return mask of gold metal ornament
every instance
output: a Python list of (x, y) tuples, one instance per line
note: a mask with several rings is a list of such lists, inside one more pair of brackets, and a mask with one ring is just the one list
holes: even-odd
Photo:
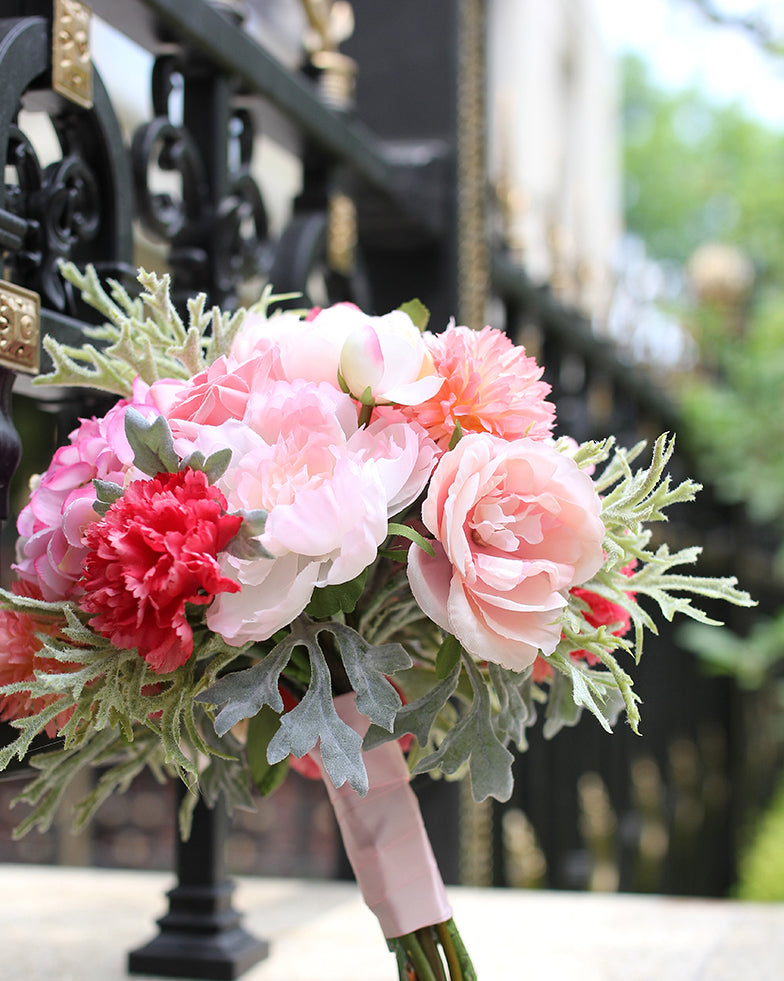
[(330, 267), (345, 276), (351, 275), (355, 267), (357, 239), (357, 220), (355, 204), (350, 197), (342, 193), (334, 193), (329, 198), (328, 211), (327, 260)]
[(54, 13), (52, 64), (52, 87), (54, 91), (85, 109), (93, 107), (93, 83), (89, 41), (91, 9), (77, 0), (54, 0)]
[(0, 280), (0, 365), (29, 374), (38, 374), (40, 365), (40, 298), (38, 294), (8, 282)]

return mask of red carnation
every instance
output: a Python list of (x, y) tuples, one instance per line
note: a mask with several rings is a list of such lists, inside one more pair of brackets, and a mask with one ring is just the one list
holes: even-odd
[(156, 673), (167, 673), (184, 664), (193, 652), (193, 635), (185, 614), (185, 603), (208, 604), (217, 592), (238, 592), (240, 585), (221, 574), (217, 556), (238, 532), (242, 517), (226, 514), (227, 500), (202, 472), (187, 469), (175, 474), (158, 474), (155, 478), (131, 483), (102, 519), (89, 525), (83, 540), (89, 550), (81, 583), (86, 592), (79, 605), (93, 616), (90, 625), (119, 648), (136, 648)]
[[(617, 636), (622, 636), (629, 630), (631, 619), (629, 612), (621, 605), (610, 601), (596, 593), (580, 588), (575, 588), (570, 591), (588, 605), (589, 609), (583, 613), (584, 618), (592, 627), (597, 628), (601, 626), (615, 626), (612, 633)], [(586, 650), (571, 651), (571, 656), (575, 658), (584, 658), (590, 666), (600, 663), (600, 659)], [(630, 575), (631, 571), (621, 570)]]
[[(592, 591), (575, 586), (570, 592), (584, 602), (590, 608), (582, 613), (585, 619), (594, 629), (603, 626), (614, 626), (613, 635), (622, 636), (629, 630), (631, 623), (630, 613), (622, 606), (607, 599)], [(539, 682), (551, 676), (552, 669), (545, 658), (539, 656), (534, 663), (533, 680)], [(591, 666), (600, 663), (600, 658), (586, 650), (576, 650), (569, 653), (573, 659), (583, 659)], [(636, 562), (634, 560), (620, 570), (627, 576), (632, 576)], [(628, 596), (633, 597), (634, 593), (629, 592)]]

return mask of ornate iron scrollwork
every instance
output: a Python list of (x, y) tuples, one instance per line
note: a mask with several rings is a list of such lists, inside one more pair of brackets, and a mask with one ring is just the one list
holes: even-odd
[(6, 188), (8, 211), (25, 222), (25, 232), (20, 245), (9, 261), (15, 279), (29, 284), (47, 300), (49, 305), (59, 310), (66, 310), (66, 292), (56, 266), (61, 258), (69, 258), (96, 238), (100, 224), (100, 196), (96, 176), (78, 155), (70, 154), (42, 169), (31, 141), (17, 126), (12, 126), (9, 131), (6, 167), (15, 174), (16, 182)]
[[(159, 240), (171, 243), (169, 258), (177, 295), (204, 289), (213, 301), (231, 305), (243, 281), (259, 273), (263, 266), (269, 225), (262, 195), (250, 169), (254, 138), (253, 120), (249, 112), (226, 105), (225, 112), (216, 111), (206, 126), (213, 125), (209, 147), (189, 130), (179, 101), (189, 99), (189, 85), (195, 81), (204, 82), (199, 69), (174, 56), (166, 55), (156, 59), (152, 77), (154, 119), (142, 125), (134, 135), (131, 152), (134, 181), (140, 216), (146, 230)], [(208, 169), (202, 152), (217, 152), (226, 154), (219, 167)], [(156, 170), (168, 186), (156, 191)]]
[[(134, 135), (131, 152), (134, 180), (139, 216), (147, 231), (164, 241), (171, 241), (188, 227), (199, 222), (206, 208), (207, 198), (207, 185), (199, 151), (194, 141), (183, 127), (174, 125), (167, 117), (159, 116), (138, 128)], [(181, 186), (179, 199), (172, 190), (156, 191), (152, 188), (151, 173), (156, 168), (165, 173), (179, 175)]]
[[(88, 110), (54, 96), (40, 85), (52, 66), (48, 24), (42, 17), (31, 17), (18, 20), (0, 21), (0, 89), (4, 92), (0, 112), (0, 158), (6, 167), (6, 179), (0, 187), (0, 248), (5, 249), (4, 263), (10, 280), (40, 293), (44, 307), (76, 314), (77, 308), (56, 271), (60, 258), (82, 262), (99, 259), (108, 271), (123, 269), (132, 260), (130, 173), (119, 125), (99, 75), (94, 74), (92, 108)], [(42, 168), (32, 135), (21, 128), (18, 115), (22, 107), (28, 110), (31, 130), (40, 118), (50, 120), (62, 156)]]
[(228, 192), (219, 205), (216, 223), (216, 252), (219, 258), (218, 273), (222, 281), (219, 286), (225, 291), (236, 289), (236, 285), (268, 269), (269, 235), (268, 218), (259, 187), (250, 171), (255, 132), (251, 114), (242, 108), (233, 112), (230, 122), (231, 147), (236, 147), (236, 161), (230, 173)]

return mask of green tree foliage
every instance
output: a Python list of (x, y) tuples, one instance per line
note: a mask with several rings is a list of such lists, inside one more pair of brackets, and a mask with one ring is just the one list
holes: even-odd
[(626, 220), (629, 230), (644, 240), (650, 256), (686, 265), (697, 248), (712, 241), (735, 246), (754, 263), (755, 282), (752, 296), (736, 309), (684, 296), (680, 317), (694, 335), (701, 350), (702, 368), (692, 376), (678, 381), (687, 439), (700, 460), (702, 476), (712, 480), (726, 500), (746, 502), (752, 518), (784, 527), (784, 228), (784, 135), (745, 115), (737, 106), (715, 105), (696, 90), (669, 92), (654, 85), (644, 63), (632, 57), (625, 64), (624, 134)]
[(644, 62), (634, 57), (625, 60), (623, 120), (624, 128), (625, 209), (628, 229), (643, 239), (654, 258), (686, 262), (697, 247), (711, 240), (739, 245), (750, 257), (763, 283), (784, 279), (784, 136), (747, 116), (735, 105), (716, 105), (695, 89), (673, 92), (656, 87)]

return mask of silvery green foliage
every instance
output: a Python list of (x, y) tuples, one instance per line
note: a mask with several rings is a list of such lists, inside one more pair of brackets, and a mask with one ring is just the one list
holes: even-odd
[[(322, 633), (330, 634), (357, 699), (357, 709), (376, 725), (390, 731), (401, 703), (399, 695), (386, 677), (411, 666), (411, 659), (400, 644), (371, 645), (351, 628), (339, 622), (315, 622), (303, 616), (293, 623), (289, 634), (252, 667), (225, 676), (196, 697), (198, 701), (220, 707), (214, 719), (216, 733), (223, 735), (241, 720), (253, 718), (265, 704), (281, 715), (279, 728), (267, 747), (267, 759), (272, 766), (291, 755), (302, 757), (319, 743), (324, 766), (336, 788), (347, 781), (361, 796), (368, 792), (367, 774), (362, 758), (362, 739), (340, 719), (334, 707), (331, 672), (320, 639)], [(297, 647), (305, 649), (309, 664), (309, 678), (306, 691), (296, 706), (284, 714), (280, 686), (281, 677)]]
[[(65, 712), (71, 713), (60, 727), (56, 749), (31, 756), (31, 765), (41, 773), (28, 783), (15, 800), (33, 807), (14, 832), (17, 838), (36, 826), (43, 832), (49, 827), (63, 794), (75, 775), (86, 767), (100, 765), (106, 768), (91, 792), (75, 808), (75, 828), (85, 826), (101, 803), (116, 791), (126, 789), (134, 777), (146, 767), (158, 776), (176, 775), (194, 789), (200, 779), (199, 762), (205, 758), (219, 760), (224, 771), (219, 778), (230, 808), (249, 804), (249, 781), (240, 761), (238, 744), (230, 736), (218, 737), (212, 730), (211, 718), (193, 696), (209, 686), (235, 660), (249, 649), (228, 647), (222, 639), (201, 627), (194, 629), (194, 656), (174, 673), (155, 674), (135, 649), (117, 649), (87, 626), (84, 615), (68, 603), (49, 603), (0, 591), (0, 606), (35, 615), (43, 623), (53, 619), (65, 624), (57, 638), (41, 632), (41, 656), (69, 665), (67, 672), (39, 671), (35, 680), (3, 685), (3, 694), (30, 692), (31, 698), (43, 699), (38, 712), (11, 722), (20, 734), (0, 751), (0, 771), (15, 758), (23, 760), (34, 738), (45, 730), (47, 724)], [(187, 835), (189, 816), (187, 803), (181, 815), (181, 828)]]
[(217, 309), (205, 310), (206, 294), (200, 294), (188, 301), (188, 324), (184, 323), (171, 301), (169, 276), (141, 270), (137, 278), (144, 291), (134, 298), (115, 280), (107, 280), (108, 292), (101, 283), (94, 268), (88, 265), (83, 273), (72, 263), (62, 262), (59, 269), (64, 278), (80, 290), (83, 300), (103, 315), (106, 321), (101, 327), (84, 327), (83, 332), (90, 342), (77, 347), (61, 344), (47, 335), (42, 341), (55, 366), (53, 372), (36, 378), (35, 383), (85, 386), (129, 397), (136, 376), (150, 384), (162, 378), (187, 379), (197, 374), (228, 350), (248, 311), (264, 317), (272, 300), (288, 299), (289, 295), (274, 296), (268, 287), (258, 302), (248, 310), (242, 309), (232, 314)]

